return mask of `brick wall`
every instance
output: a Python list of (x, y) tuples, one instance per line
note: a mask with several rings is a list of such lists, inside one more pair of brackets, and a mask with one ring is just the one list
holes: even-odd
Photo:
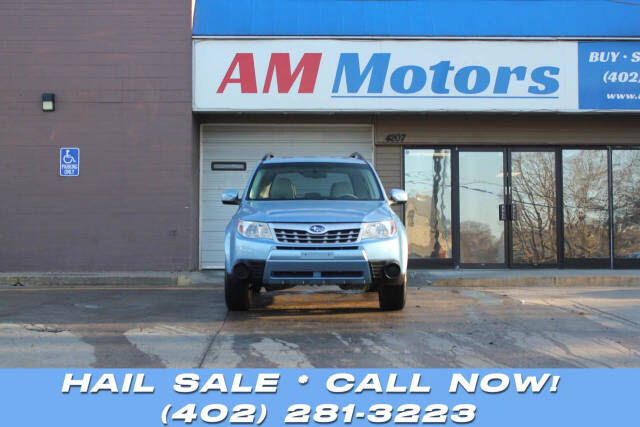
[[(0, 4), (0, 271), (68, 271), (188, 270), (196, 267), (197, 172), (191, 108), (191, 0), (31, 0), (3, 0)], [(59, 147), (76, 146), (81, 150), (80, 177), (58, 177)], [(56, 112), (42, 113), (40, 97), (44, 91), (56, 94)]]

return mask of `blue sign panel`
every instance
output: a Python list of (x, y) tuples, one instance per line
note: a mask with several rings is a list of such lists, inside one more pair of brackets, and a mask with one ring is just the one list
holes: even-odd
[(60, 176), (79, 176), (79, 148), (60, 148)]
[(112, 427), (117, 425), (172, 427), (202, 426), (293, 427), (351, 426), (356, 427), (449, 426), (459, 427), (622, 426), (638, 426), (637, 406), (638, 402), (637, 387), (640, 382), (640, 369), (568, 369), (564, 370), (432, 369), (361, 369), (339, 370), (317, 369), (259, 369), (194, 369), (116, 370), (8, 369), (0, 370), (3, 426), (21, 426)]
[(579, 109), (614, 110), (640, 110), (640, 42), (580, 42), (578, 71), (579, 79)]
[(196, 4), (193, 29), (194, 36), (226, 35), (269, 36), (394, 36), (429, 37), (437, 36), (504, 37), (637, 37), (640, 33), (640, 8), (635, 0), (539, 0), (535, 1), (507, 0), (373, 0), (366, 1), (320, 0), (200, 0)]

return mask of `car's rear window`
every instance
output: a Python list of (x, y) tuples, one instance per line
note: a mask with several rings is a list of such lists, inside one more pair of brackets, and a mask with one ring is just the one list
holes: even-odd
[(300, 162), (302, 163), (265, 164), (261, 165), (253, 178), (248, 194), (248, 200), (294, 200), (298, 199), (315, 200), (382, 200), (382, 194), (375, 176), (371, 168), (365, 164), (333, 163), (322, 163)]

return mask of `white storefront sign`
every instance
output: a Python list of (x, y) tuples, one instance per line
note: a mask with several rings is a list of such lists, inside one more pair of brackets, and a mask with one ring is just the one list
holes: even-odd
[(578, 111), (578, 45), (574, 42), (468, 41), (312, 40), (226, 40), (204, 39), (194, 41), (193, 111), (355, 111), (369, 112), (400, 111)]

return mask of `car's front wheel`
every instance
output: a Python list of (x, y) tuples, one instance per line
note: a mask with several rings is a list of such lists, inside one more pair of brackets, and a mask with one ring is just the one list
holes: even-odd
[(378, 284), (378, 290), (379, 304), (381, 309), (386, 311), (395, 310), (400, 310), (404, 308), (406, 302), (407, 288), (407, 283), (406, 274), (399, 279), (400, 284)]
[(249, 282), (246, 280), (237, 279), (225, 272), (225, 300), (228, 311), (244, 311), (248, 310), (250, 303), (250, 289)]

